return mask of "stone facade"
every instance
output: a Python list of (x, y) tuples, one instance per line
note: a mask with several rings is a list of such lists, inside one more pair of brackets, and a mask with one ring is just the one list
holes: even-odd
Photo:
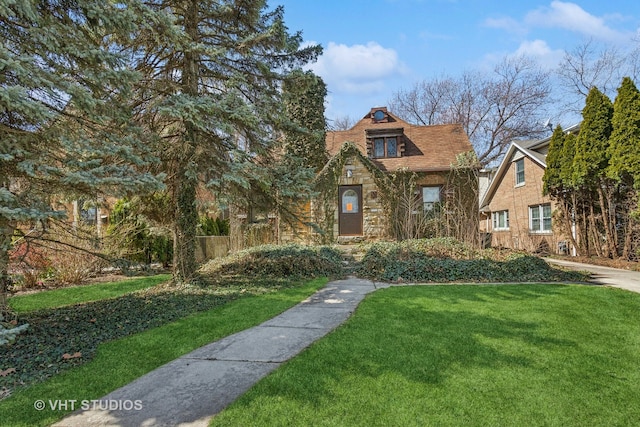
[(386, 228), (385, 218), (380, 198), (379, 190), (371, 173), (364, 164), (354, 157), (350, 157), (346, 161), (341, 174), (339, 185), (362, 185), (362, 194), (363, 232), (363, 236), (343, 236), (339, 237), (339, 225), (338, 210), (336, 205), (334, 215), (334, 230), (333, 235), (338, 238), (339, 242), (369, 241), (378, 240), (384, 237)]

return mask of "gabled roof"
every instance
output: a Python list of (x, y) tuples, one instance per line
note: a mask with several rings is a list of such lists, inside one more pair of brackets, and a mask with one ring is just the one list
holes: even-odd
[[(487, 191), (480, 202), (480, 210), (489, 205), (496, 191), (516, 153), (519, 152), (530, 159), (544, 169), (546, 169), (546, 154), (539, 152), (548, 146), (551, 139), (551, 135), (542, 139), (536, 140), (529, 140), (513, 141), (504, 156), (491, 182)], [(579, 123), (564, 129), (564, 133), (573, 133), (578, 131), (580, 127)]]
[(367, 133), (371, 134), (386, 130), (397, 131), (401, 130), (405, 137), (405, 150), (402, 157), (390, 158), (370, 159), (374, 164), (383, 171), (394, 171), (403, 168), (418, 172), (437, 171), (446, 171), (455, 163), (457, 155), (474, 150), (462, 126), (458, 124), (454, 124), (423, 126), (413, 125), (397, 117), (385, 109), (389, 121), (381, 122), (376, 122), (369, 113), (350, 129), (342, 131), (331, 131), (326, 133), (326, 144), (327, 150), (331, 156), (335, 155), (345, 142), (349, 141), (354, 143), (363, 155), (367, 157)]

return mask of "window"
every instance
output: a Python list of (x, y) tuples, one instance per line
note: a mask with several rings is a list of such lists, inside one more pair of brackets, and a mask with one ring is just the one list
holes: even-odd
[(376, 158), (380, 158), (385, 157), (384, 138), (378, 138), (374, 140), (374, 157)]
[(389, 157), (396, 157), (397, 155), (397, 141), (395, 137), (391, 137), (386, 139), (386, 148), (387, 148), (386, 152), (386, 156)]
[(359, 213), (359, 201), (358, 194), (353, 190), (348, 190), (343, 193), (342, 199), (342, 213)]
[(493, 230), (509, 230), (509, 217), (508, 210), (504, 210), (502, 211), (492, 212), (493, 222)]
[(440, 202), (440, 186), (430, 186), (422, 188), (422, 192), (423, 208), (425, 212), (433, 210), (436, 204)]
[(515, 162), (515, 186), (524, 185), (525, 181), (524, 159), (524, 158), (520, 159)]
[(391, 137), (378, 137), (373, 140), (373, 158), (398, 157), (398, 140), (396, 136)]
[(550, 204), (542, 204), (544, 205), (529, 206), (529, 227), (531, 232), (552, 232), (551, 217), (551, 208)]

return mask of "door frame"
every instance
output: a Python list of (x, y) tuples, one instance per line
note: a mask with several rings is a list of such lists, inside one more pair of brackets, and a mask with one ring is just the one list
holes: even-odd
[[(362, 185), (340, 185), (338, 193), (338, 232), (340, 236), (359, 236), (363, 235), (363, 215), (362, 211), (363, 206), (362, 201)], [(343, 212), (343, 206), (342, 199), (345, 192), (350, 190), (354, 190), (357, 194), (358, 212), (355, 213)], [(355, 227), (346, 229), (344, 229), (348, 227)]]

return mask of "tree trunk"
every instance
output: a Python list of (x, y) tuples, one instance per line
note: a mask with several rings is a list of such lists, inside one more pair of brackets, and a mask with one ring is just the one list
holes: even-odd
[(570, 239), (572, 245), (578, 253), (577, 252), (578, 257), (581, 253), (574, 235), (573, 231), (572, 216), (573, 218), (572, 212), (569, 206), (563, 198), (559, 199), (559, 204), (562, 211), (565, 222), (566, 232)]
[[(197, 277), (197, 264), (195, 258), (195, 238), (198, 216), (197, 218), (196, 199), (197, 172), (194, 168), (197, 160), (195, 156), (198, 139), (198, 132), (193, 122), (185, 117), (184, 122), (184, 134), (180, 142), (183, 148), (182, 152), (179, 156), (173, 197), (174, 203), (174, 253), (173, 278), (179, 282), (188, 282)], [(198, 54), (189, 49), (184, 55), (181, 86), (184, 93), (193, 97), (198, 97)], [(191, 1), (186, 11), (184, 21), (185, 31), (194, 41), (198, 41), (198, 1)]]
[(176, 188), (174, 197), (175, 201), (175, 214), (173, 236), (174, 234), (173, 275), (174, 280), (178, 282), (189, 282), (196, 277), (197, 265), (195, 258), (195, 238), (197, 222), (197, 218), (196, 201), (195, 197), (196, 191), (194, 181), (184, 176)]
[(12, 236), (15, 229), (15, 223), (0, 216), (0, 312), (7, 310), (7, 303), (10, 284), (10, 280), (8, 272), (9, 260), (9, 250), (11, 247)]
[(618, 253), (616, 237), (613, 232), (614, 226), (612, 227), (611, 221), (610, 202), (609, 204), (610, 198), (604, 195), (603, 185), (607, 185), (603, 182), (600, 182), (598, 186), (598, 194), (602, 215), (602, 221), (604, 226), (607, 243), (607, 248), (605, 256), (609, 257), (616, 258)]
[(632, 247), (634, 230), (634, 226), (636, 221), (631, 213), (638, 210), (638, 194), (634, 191), (630, 191), (625, 210), (626, 214), (626, 219), (625, 236), (623, 249), (622, 253), (622, 257), (626, 260), (631, 259), (632, 253)]
[(593, 203), (591, 203), (589, 209), (590, 209), (589, 220), (591, 225), (590, 228), (592, 241), (592, 245), (594, 248), (598, 257), (604, 256), (608, 257), (609, 249), (609, 245), (606, 246), (604, 252), (602, 246), (600, 242), (600, 234), (598, 231), (598, 227), (596, 222), (594, 208)]

